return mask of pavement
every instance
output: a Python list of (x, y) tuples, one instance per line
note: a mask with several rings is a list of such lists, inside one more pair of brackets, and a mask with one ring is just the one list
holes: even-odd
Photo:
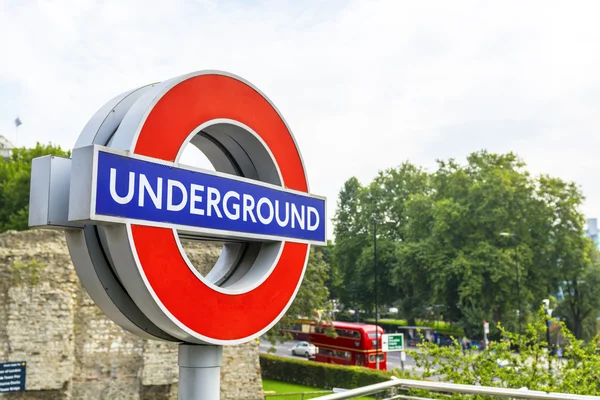
[[(300, 341), (294, 340), (278, 343), (275, 346), (276, 352), (270, 354), (275, 354), (279, 356), (291, 358), (303, 359), (306, 357), (292, 355), (291, 349)], [(400, 352), (387, 352), (387, 369), (391, 370), (395, 368), (401, 368)], [(422, 372), (422, 369), (416, 367), (414, 359), (407, 354), (404, 364), (405, 370), (409, 370), (417, 372)], [(260, 351), (263, 353), (268, 353), (268, 350), (274, 346), (266, 340), (261, 339), (260, 344)]]

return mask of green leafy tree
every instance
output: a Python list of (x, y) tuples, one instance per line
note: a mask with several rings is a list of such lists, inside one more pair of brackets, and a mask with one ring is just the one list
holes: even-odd
[(359, 308), (361, 303), (364, 303), (365, 295), (361, 280), (357, 262), (368, 243), (368, 226), (365, 226), (361, 213), (360, 196), (365, 190), (354, 177), (345, 182), (344, 186), (339, 195), (336, 213), (334, 219), (335, 246), (333, 252), (333, 262), (332, 275), (336, 278), (332, 291), (338, 296), (340, 301), (347, 307)]
[[(395, 250), (395, 242), (385, 239), (377, 241), (377, 287), (380, 313), (384, 309), (384, 305), (393, 303), (393, 299), (397, 297), (392, 282), (392, 272), (393, 266), (397, 264), (397, 256)], [(357, 268), (360, 285), (360, 289), (362, 294), (359, 298), (361, 307), (366, 310), (369, 310), (374, 316), (375, 312), (375, 266), (373, 240), (371, 240), (369, 245), (364, 248), (356, 264)]]
[(397, 291), (395, 298), (398, 298), (397, 302), (400, 313), (407, 321), (408, 325), (413, 326), (417, 325), (417, 318), (421, 318), (425, 316), (427, 307), (431, 304), (433, 299), (431, 291), (430, 277), (428, 273), (428, 252), (426, 243), (414, 243), (407, 241), (397, 245), (396, 253), (398, 261), (392, 270), (392, 283)]
[(330, 299), (338, 299), (337, 293), (334, 292), (336, 288), (340, 287), (340, 282), (341, 278), (337, 273), (338, 271), (334, 268), (332, 266), (334, 255), (335, 247), (334, 243), (329, 239), (326, 246), (314, 246), (313, 249), (315, 252), (319, 253), (324, 263), (328, 264), (328, 272), (327, 277), (325, 281), (325, 285), (329, 291), (329, 295)]
[(333, 262), (335, 274), (340, 277), (338, 286), (334, 291), (344, 305), (374, 313), (375, 289), (374, 232), (376, 224), (377, 234), (377, 250), (378, 254), (377, 269), (379, 298), (381, 306), (395, 304), (401, 300), (401, 294), (397, 289), (394, 269), (398, 263), (397, 243), (404, 239), (404, 228), (407, 217), (406, 203), (412, 196), (428, 191), (428, 176), (424, 171), (410, 163), (406, 162), (397, 167), (380, 172), (373, 182), (366, 187), (361, 186), (356, 178), (352, 178), (346, 182), (339, 196), (335, 222), (335, 246)]
[(555, 314), (563, 318), (569, 328), (577, 337), (589, 340), (597, 334), (597, 316), (600, 309), (600, 274), (600, 256), (591, 240), (584, 240), (584, 247), (581, 249), (584, 253), (581, 264), (570, 264), (562, 271), (564, 279), (563, 284), (561, 285), (564, 296), (564, 300), (560, 302)]
[(284, 316), (278, 323), (265, 334), (265, 338), (274, 344), (278, 340), (284, 340), (292, 338), (286, 331), (291, 328), (295, 321), (299, 318), (313, 318), (314, 311), (330, 311), (329, 292), (325, 284), (329, 273), (329, 266), (323, 259), (323, 249), (312, 246), (305, 274), (299, 290), (294, 300)]
[(50, 144), (44, 145), (38, 143), (35, 148), (15, 148), (9, 158), (4, 158), (0, 157), (0, 232), (8, 230), (24, 230), (28, 229), (28, 211), (31, 171), (31, 162), (33, 158), (51, 154), (59, 156), (69, 156), (70, 153)]
[(335, 248), (333, 262), (337, 285), (334, 291), (345, 305), (372, 309), (374, 288), (373, 271), (373, 218), (377, 219), (378, 243), (381, 304), (399, 305), (401, 315), (412, 324), (434, 305), (443, 305), (443, 317), (447, 320), (459, 322), (469, 336), (481, 337), (483, 319), (492, 322), (492, 337), (499, 334), (493, 323), (500, 322), (509, 329), (517, 330), (533, 317), (540, 301), (561, 291), (565, 293), (564, 315), (577, 337), (582, 337), (584, 326), (592, 326), (600, 307), (589, 293), (599, 289), (593, 277), (593, 259), (583, 233), (584, 218), (579, 210), (583, 201), (581, 191), (574, 183), (547, 176), (531, 177), (524, 162), (512, 153), (498, 154), (482, 151), (471, 154), (464, 165), (453, 160), (439, 161), (436, 171), (428, 173), (409, 163), (382, 172), (366, 187), (353, 178), (348, 181), (340, 193), (335, 223)]
[[(410, 197), (405, 207), (406, 211), (405, 238), (399, 248), (401, 262), (396, 269), (399, 284), (404, 281), (414, 282), (411, 288), (417, 291), (410, 296), (420, 300), (415, 304), (410, 304), (410, 308), (416, 310), (434, 301), (438, 304), (444, 304), (444, 314), (447, 319), (462, 321), (467, 330), (472, 324), (465, 320), (466, 310), (470, 316), (486, 314), (498, 320), (512, 320), (510, 313), (517, 309), (515, 288), (516, 278), (515, 263), (504, 250), (499, 233), (506, 230), (514, 231), (519, 223), (526, 224), (515, 216), (516, 209), (523, 210), (530, 205), (526, 202), (531, 198), (532, 188), (528, 181), (528, 175), (519, 170), (523, 164), (512, 154), (502, 156), (481, 152), (472, 154), (467, 161), (467, 165), (461, 165), (452, 160), (438, 162), (438, 170), (431, 174), (428, 190)], [(527, 210), (519, 212), (525, 216)]]
[(558, 306), (557, 314), (563, 317), (576, 337), (588, 339), (596, 335), (596, 319), (600, 310), (600, 300), (597, 295), (600, 290), (600, 269), (598, 252), (591, 240), (583, 236), (584, 217), (580, 210), (580, 206), (584, 199), (578, 186), (552, 177), (542, 176), (539, 180), (538, 197), (547, 204), (551, 205), (548, 220), (548, 235), (550, 244), (544, 249), (550, 264), (555, 267), (548, 270), (551, 283), (559, 288), (564, 293), (564, 299)]

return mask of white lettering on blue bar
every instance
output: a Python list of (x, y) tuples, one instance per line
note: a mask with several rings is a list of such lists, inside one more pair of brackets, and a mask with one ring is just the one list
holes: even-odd
[[(226, 217), (232, 220), (239, 219), (240, 204), (239, 202), (240, 194), (233, 191), (227, 191), (221, 203), (221, 194), (217, 188), (207, 187), (207, 204), (201, 209), (203, 197), (196, 193), (204, 190), (204, 186), (193, 184), (188, 188), (179, 181), (168, 179), (166, 187), (167, 199), (167, 211), (181, 211), (187, 206), (188, 190), (191, 191), (190, 213), (210, 216), (214, 215), (223, 219), (222, 208)], [(248, 215), (253, 223), (259, 222), (266, 225), (272, 223), (277, 209), (277, 223), (282, 227), (286, 227), (290, 220), (290, 204), (285, 202), (285, 218), (280, 218), (280, 202), (276, 199), (273, 204), (269, 198), (262, 197), (257, 201), (250, 195), (244, 194), (244, 202), (242, 208), (245, 222)], [(145, 207), (145, 197), (149, 196), (154, 207), (158, 210), (162, 208), (163, 179), (159, 177), (154, 186), (143, 173), (139, 175), (138, 206)], [(320, 217), (315, 207), (301, 205), (299, 212), (297, 204), (291, 204), (292, 208), (291, 226), (314, 231), (319, 227)], [(111, 197), (117, 203), (123, 205), (130, 203), (133, 199), (136, 176), (135, 172), (130, 172), (128, 178), (128, 192), (126, 196), (121, 196), (115, 191), (117, 175), (115, 168), (110, 168), (110, 177)], [(181, 201), (177, 204), (173, 204), (173, 191), (175, 187), (180, 191)], [(232, 197), (238, 201), (233, 202)], [(229, 209), (234, 210), (233, 214)]]
[(213, 174), (165, 165), (99, 150), (97, 159), (95, 215), (103, 215), (138, 221), (171, 224), (229, 232), (235, 232), (239, 235), (245, 234), (279, 238), (292, 241), (325, 243), (325, 200), (310, 195)]

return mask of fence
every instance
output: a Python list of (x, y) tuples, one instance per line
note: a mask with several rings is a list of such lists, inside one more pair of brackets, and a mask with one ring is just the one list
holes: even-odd
[[(526, 388), (520, 389), (512, 389), (492, 387), (467, 385), (428, 381), (401, 379), (394, 378), (388, 381), (350, 390), (339, 393), (327, 394), (321, 397), (315, 397), (320, 400), (343, 400), (386, 392), (392, 389), (399, 389), (405, 391), (409, 389), (420, 389), (432, 392), (445, 393), (455, 393), (473, 395), (501, 397), (516, 399), (555, 400), (600, 400), (600, 396), (593, 396), (535, 391), (530, 391)], [(425, 398), (413, 397), (400, 394), (387, 399), (417, 399), (428, 400)]]

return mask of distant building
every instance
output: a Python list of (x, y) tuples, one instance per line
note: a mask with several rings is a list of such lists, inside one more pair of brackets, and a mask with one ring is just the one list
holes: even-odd
[(586, 236), (588, 237), (595, 243), (596, 247), (600, 249), (599, 233), (598, 228), (597, 219), (595, 218), (590, 218), (592, 219), (587, 219), (587, 225), (585, 231)]
[(0, 135), (0, 157), (7, 158), (11, 156), (13, 147), (14, 147), (10, 141), (4, 137), (5, 136)]

